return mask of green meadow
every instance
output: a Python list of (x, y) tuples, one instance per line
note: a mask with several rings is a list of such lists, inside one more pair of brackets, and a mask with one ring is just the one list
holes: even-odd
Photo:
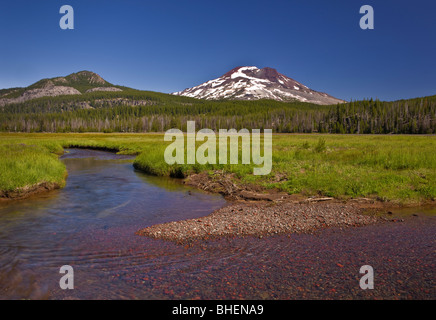
[(252, 175), (254, 165), (210, 165), (167, 165), (164, 160), (164, 151), (169, 142), (164, 142), (163, 134), (124, 134), (68, 133), (62, 134), (36, 133), (32, 134), (18, 133), (1, 133), (0, 138), (0, 190), (13, 190), (43, 182), (55, 182), (63, 186), (66, 176), (65, 166), (57, 159), (66, 147), (84, 147), (110, 150), (125, 154), (137, 154), (134, 164), (135, 168), (157, 176), (185, 177), (192, 173), (206, 171), (213, 175), (215, 170), (222, 170), (234, 174), (239, 183), (260, 185), (266, 189), (274, 188), (292, 194), (298, 193), (307, 196), (321, 195), (344, 199), (364, 197), (404, 204), (419, 204), (436, 198), (436, 135), (352, 135), (308, 134), (279, 134), (273, 136), (273, 162), (271, 174), (264, 176), (256, 176)]

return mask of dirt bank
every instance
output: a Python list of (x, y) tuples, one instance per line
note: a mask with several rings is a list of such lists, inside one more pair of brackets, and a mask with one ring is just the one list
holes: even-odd
[(47, 182), (42, 182), (37, 184), (20, 188), (10, 191), (4, 191), (0, 190), (0, 201), (17, 200), (24, 199), (29, 197), (33, 195), (61, 188), (61, 185), (57, 183)]
[[(215, 171), (212, 175), (205, 172), (188, 176), (184, 181), (186, 185), (212, 193), (218, 193), (224, 196), (228, 201), (249, 200), (272, 201), (276, 202), (278, 201), (298, 203), (311, 203), (329, 201), (337, 202), (338, 201), (354, 204), (358, 204), (362, 207), (382, 211), (388, 211), (393, 208), (425, 206), (436, 206), (436, 201), (430, 200), (423, 201), (416, 203), (403, 204), (399, 202), (383, 201), (376, 198), (367, 198), (363, 197), (347, 199), (336, 199), (331, 197), (321, 196), (305, 196), (302, 194), (295, 194), (289, 195), (288, 193), (279, 191), (276, 189), (266, 189), (260, 185), (248, 184), (243, 183), (233, 174), (220, 171)], [(275, 177), (276, 181), (280, 181), (283, 177), (279, 175)]]

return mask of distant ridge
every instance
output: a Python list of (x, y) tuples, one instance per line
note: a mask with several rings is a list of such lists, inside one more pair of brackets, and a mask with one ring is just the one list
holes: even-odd
[(72, 95), (80, 95), (85, 92), (102, 91), (122, 91), (122, 89), (115, 87), (104, 79), (99, 75), (90, 71), (81, 71), (64, 77), (58, 77), (46, 79), (43, 79), (25, 88), (20, 88), (4, 89), (0, 91), (0, 106), (8, 104), (19, 103), (38, 98), (49, 96)]

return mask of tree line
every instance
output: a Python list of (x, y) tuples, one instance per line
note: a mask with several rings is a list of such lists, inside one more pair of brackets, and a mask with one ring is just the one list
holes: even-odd
[(299, 102), (281, 102), (269, 100), (247, 101), (209, 101), (136, 90), (126, 90), (121, 93), (117, 92), (98, 92), (75, 96), (47, 97), (0, 107), (0, 131), (7, 132), (162, 132), (172, 128), (186, 130), (186, 121), (191, 120), (196, 121), (198, 128), (209, 128), (214, 130), (235, 128), (260, 129), (268, 128), (278, 133), (348, 133), (371, 134), (436, 134), (436, 96), (389, 102), (370, 99), (329, 106), (323, 106)]

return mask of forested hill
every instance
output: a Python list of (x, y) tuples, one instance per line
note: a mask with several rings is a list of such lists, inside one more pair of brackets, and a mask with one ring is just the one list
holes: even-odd
[(0, 89), (0, 106), (19, 103), (43, 97), (49, 97), (67, 95), (80, 95), (88, 92), (103, 91), (103, 92), (112, 91), (120, 92), (124, 88), (120, 86), (115, 86), (105, 80), (97, 74), (90, 71), (81, 71), (64, 77), (59, 77), (43, 79), (27, 87), (21, 88)]
[[(197, 128), (210, 128), (216, 130), (222, 128), (250, 129), (259, 128), (272, 128), (274, 132), (306, 133), (315, 132), (329, 133), (394, 134), (436, 134), (436, 96), (389, 102), (374, 100), (355, 101), (331, 106), (323, 106), (300, 102), (281, 102), (270, 100), (246, 101), (208, 101), (153, 92), (142, 91), (116, 86), (120, 91), (94, 91), (80, 85), (76, 88), (82, 94), (43, 97), (17, 103), (7, 104), (0, 106), (0, 131), (27, 132), (162, 132), (172, 128), (185, 129), (187, 120), (197, 120)], [(99, 83), (100, 87), (113, 85), (106, 83)], [(2, 91), (10, 97), (14, 93)]]

